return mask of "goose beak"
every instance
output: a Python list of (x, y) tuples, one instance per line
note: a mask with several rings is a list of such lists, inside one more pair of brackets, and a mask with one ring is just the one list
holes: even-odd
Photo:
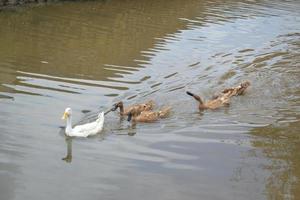
[(68, 116), (68, 113), (66, 112), (65, 111), (62, 117), (62, 120), (66, 120)]

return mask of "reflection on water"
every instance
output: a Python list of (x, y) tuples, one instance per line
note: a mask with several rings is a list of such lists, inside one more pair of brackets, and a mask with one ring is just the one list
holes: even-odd
[[(134, 136), (136, 133), (136, 124), (128, 124), (127, 127), (122, 128), (114, 130), (116, 135), (121, 136)], [(66, 156), (62, 158), (62, 160), (68, 163), (71, 163), (73, 158), (72, 149), (72, 143), (75, 138), (71, 137), (65, 136), (65, 141), (67, 149), (67, 151)], [(89, 139), (92, 138), (103, 139), (106, 137), (103, 135), (99, 135), (97, 136), (89, 137)], [(82, 122), (87, 121), (89, 120), (88, 116), (86, 116)], [(62, 128), (60, 132), (60, 134), (64, 134), (64, 128)], [(95, 118), (95, 116), (92, 117)], [(122, 122), (122, 120), (119, 121)], [(125, 130), (126, 132), (126, 133), (124, 132)]]
[[(0, 195), (6, 199), (97, 199), (100, 195), (105, 199), (159, 199), (294, 199), (299, 195), (299, 147), (300, 76), (299, 44), (300, 38), (300, 5), (298, 1), (195, 1), (124, 1), (69, 2), (27, 7), (0, 12)], [(99, 111), (110, 109), (112, 104), (120, 100), (128, 104), (142, 102), (150, 99), (156, 100), (158, 107), (169, 105), (174, 108), (170, 117), (154, 123), (130, 125), (126, 120), (120, 119), (117, 113), (108, 113), (104, 131), (95, 137), (83, 139), (64, 137), (60, 116), (66, 107), (73, 107), (75, 120), (80, 124), (94, 119)], [(236, 85), (244, 80), (250, 80), (252, 84), (246, 94), (232, 99), (230, 107), (212, 111), (198, 112), (196, 102), (185, 94), (185, 90), (191, 90), (207, 99), (222, 89)]]
[(299, 137), (299, 127), (300, 123), (297, 121), (282, 127), (267, 126), (262, 128), (256, 129), (252, 131), (252, 134), (263, 139), (253, 141), (253, 146), (254, 146), (263, 150), (264, 155), (268, 157), (272, 161), (263, 166), (270, 171), (271, 175), (268, 179), (266, 185), (266, 189), (270, 194), (270, 198), (288, 199), (292, 199), (299, 196), (299, 190), (298, 177), (300, 176), (299, 171), (300, 154), (299, 147), (300, 138)]
[(72, 138), (70, 137), (66, 137), (65, 142), (66, 140), (67, 148), (67, 155), (61, 159), (68, 163), (71, 163), (72, 161)]

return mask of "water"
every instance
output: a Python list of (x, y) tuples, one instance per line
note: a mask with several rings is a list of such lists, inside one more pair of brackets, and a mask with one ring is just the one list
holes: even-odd
[[(300, 160), (300, 58), (300, 3), (296, 1), (195, 1), (112, 1), (71, 2), (21, 7), (14, 10), (0, 11), (0, 199), (190, 199), (295, 199), (299, 196)], [(168, 105), (174, 107), (171, 116), (158, 122), (130, 127), (126, 121), (120, 121), (116, 112), (107, 115), (104, 132), (95, 137), (84, 139), (67, 139), (63, 133), (61, 115), (67, 106), (72, 107), (76, 123), (92, 120), (100, 110), (106, 110), (115, 102), (122, 100), (127, 104), (144, 101), (149, 99), (155, 100), (159, 106)], [(252, 84), (246, 95), (233, 98), (230, 107), (214, 111), (197, 112), (197, 103), (184, 93), (191, 90), (206, 99), (221, 89), (239, 84), (243, 80), (250, 80)]]

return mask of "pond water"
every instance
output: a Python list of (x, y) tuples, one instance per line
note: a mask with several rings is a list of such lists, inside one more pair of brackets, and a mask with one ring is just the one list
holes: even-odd
[[(300, 37), (300, 2), (296, 0), (283, 1), (275, 0), (204, 1), (200, 0), (180, 1), (113, 0), (109, 1), (88, 1), (41, 4), (0, 11), (0, 199), (145, 199), (213, 199), (296, 199), (300, 194)], [(125, 120), (120, 120), (117, 113), (109, 113), (106, 118), (105, 131), (94, 137), (82, 139), (64, 137), (61, 117), (66, 107), (72, 107), (75, 121), (79, 123), (94, 119), (99, 111), (109, 109), (113, 103), (122, 100), (127, 105), (145, 101), (151, 99), (156, 100), (158, 109), (166, 104), (173, 107), (169, 118), (154, 123), (131, 125)], [(199, 112), (195, 101), (184, 93), (189, 89), (206, 99), (226, 87), (234, 86), (247, 79), (253, 83), (245, 95), (232, 98), (230, 107), (212, 111)]]

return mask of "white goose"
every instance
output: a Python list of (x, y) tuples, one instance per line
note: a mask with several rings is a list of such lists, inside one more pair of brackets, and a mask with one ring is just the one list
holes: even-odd
[(81, 125), (75, 126), (76, 127), (72, 128), (72, 109), (70, 108), (66, 108), (62, 118), (63, 120), (67, 120), (67, 124), (66, 127), (65, 132), (67, 136), (76, 137), (85, 137), (95, 135), (100, 132), (102, 131), (104, 122), (104, 112), (99, 113), (98, 118), (96, 121), (89, 123)]

